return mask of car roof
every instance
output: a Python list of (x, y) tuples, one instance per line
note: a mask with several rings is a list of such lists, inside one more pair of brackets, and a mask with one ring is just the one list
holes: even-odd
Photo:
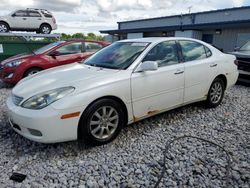
[(152, 43), (164, 41), (169, 40), (190, 40), (194, 41), (203, 42), (192, 38), (178, 37), (149, 37), (147, 38), (143, 38), (131, 39), (127, 39), (119, 41), (120, 42), (145, 42)]

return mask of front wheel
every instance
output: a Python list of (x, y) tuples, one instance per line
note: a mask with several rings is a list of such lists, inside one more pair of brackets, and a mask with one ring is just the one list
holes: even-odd
[(211, 85), (209, 90), (206, 102), (207, 107), (211, 108), (215, 108), (216, 107), (221, 103), (224, 96), (225, 88), (225, 84), (223, 80), (219, 78), (216, 78)]
[(93, 103), (84, 113), (81, 118), (81, 120), (79, 124), (78, 135), (79, 140), (83, 140), (86, 143), (92, 145), (102, 145), (110, 142), (116, 138), (120, 132), (122, 128), (125, 123), (125, 118), (124, 113), (119, 103), (111, 99), (102, 99)]
[(39, 68), (31, 68), (25, 72), (24, 77), (30, 76), (39, 72), (43, 70)]

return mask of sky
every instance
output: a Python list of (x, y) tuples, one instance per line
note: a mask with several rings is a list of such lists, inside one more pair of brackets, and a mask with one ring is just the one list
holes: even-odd
[(62, 32), (71, 34), (79, 32), (84, 33), (95, 32), (93, 33), (99, 34), (99, 30), (117, 29), (117, 22), (131, 20), (156, 17), (188, 13), (190, 9), (192, 12), (196, 12), (235, 7), (244, 6), (250, 6), (250, 0), (22, 0), (22, 3), (17, 3), (17, 0), (0, 0), (0, 16), (7, 14), (17, 9), (28, 8), (42, 8), (47, 9), (52, 12), (56, 19), (58, 24), (58, 28), (54, 33), (60, 33)]

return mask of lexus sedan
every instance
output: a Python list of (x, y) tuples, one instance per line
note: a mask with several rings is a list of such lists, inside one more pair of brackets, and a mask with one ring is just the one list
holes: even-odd
[(44, 71), (28, 77), (22, 80), (13, 88), (11, 96), (7, 100), (10, 124), (16, 132), (31, 140), (44, 143), (53, 143), (80, 139), (91, 145), (101, 145), (109, 142), (116, 138), (123, 126), (143, 119), (193, 102), (202, 101), (209, 107), (216, 107), (221, 103), (225, 90), (236, 83), (238, 75), (237, 67), (235, 63), (235, 56), (223, 53), (210, 45), (198, 40), (186, 38), (144, 38), (138, 39), (118, 41), (96, 53), (82, 63), (75, 63)]

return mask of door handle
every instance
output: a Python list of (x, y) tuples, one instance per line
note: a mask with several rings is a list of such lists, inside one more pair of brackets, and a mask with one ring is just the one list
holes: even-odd
[(38, 20), (41, 20), (41, 18), (38, 18)]
[(182, 70), (177, 70), (174, 74), (176, 75), (184, 73), (184, 71)]
[(23, 20), (27, 20), (27, 18), (22, 18)]
[(211, 64), (210, 67), (216, 67), (218, 65), (215, 63), (213, 64)]

